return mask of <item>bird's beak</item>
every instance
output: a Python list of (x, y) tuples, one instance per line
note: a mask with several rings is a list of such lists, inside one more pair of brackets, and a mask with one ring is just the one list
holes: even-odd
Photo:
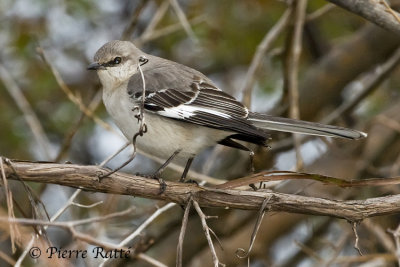
[(102, 70), (106, 69), (103, 65), (97, 62), (94, 62), (90, 64), (87, 66), (88, 71), (89, 70)]

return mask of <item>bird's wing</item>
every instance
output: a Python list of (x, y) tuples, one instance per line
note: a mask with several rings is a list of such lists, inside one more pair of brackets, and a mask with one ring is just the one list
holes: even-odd
[[(190, 69), (182, 68), (182, 65), (174, 66), (169, 65), (168, 68), (161, 67), (149, 69), (144, 71), (144, 75), (146, 86), (145, 105), (145, 109), (151, 112), (156, 113), (162, 116), (207, 127), (214, 128), (231, 132), (241, 135), (238, 139), (243, 139), (247, 141), (258, 143), (263, 143), (269, 135), (263, 131), (258, 129), (246, 120), (249, 112), (245, 106), (239, 102), (233, 97), (225, 93), (212, 84), (212, 82), (203, 75)], [(140, 101), (142, 96), (142, 82), (139, 74), (135, 74), (129, 83), (128, 92), (135, 101)]]

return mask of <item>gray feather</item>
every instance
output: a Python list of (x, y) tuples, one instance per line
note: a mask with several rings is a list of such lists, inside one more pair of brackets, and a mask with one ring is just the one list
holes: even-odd
[(277, 117), (272, 116), (253, 112), (251, 112), (248, 119), (253, 125), (259, 128), (266, 130), (271, 130), (287, 132), (304, 134), (320, 136), (335, 137), (351, 139), (357, 139), (364, 138), (368, 135), (363, 132), (351, 129), (336, 126), (326, 125), (318, 123), (291, 119), (287, 118)]

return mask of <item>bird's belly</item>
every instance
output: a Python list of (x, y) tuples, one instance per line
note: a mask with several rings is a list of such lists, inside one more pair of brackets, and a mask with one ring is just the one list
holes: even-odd
[[(146, 112), (144, 115), (147, 131), (143, 136), (138, 136), (136, 142), (138, 150), (165, 160), (172, 155), (175, 151), (180, 151), (176, 158), (177, 162), (183, 164), (189, 158), (199, 153), (206, 148), (214, 145), (219, 141), (225, 138), (230, 133), (222, 131), (172, 119), (163, 117), (152, 113)], [(112, 117), (115, 123), (120, 129), (127, 139), (132, 140), (133, 136), (138, 132), (140, 124), (135, 116), (138, 114), (138, 110), (132, 111), (134, 105), (131, 101), (115, 103), (111, 104), (111, 101), (105, 101), (105, 105), (109, 113)]]
[[(219, 141), (227, 136), (227, 133), (213, 129), (162, 117), (156, 114), (146, 113), (145, 116), (145, 120), (147, 127), (147, 132), (142, 137), (138, 137), (137, 142), (139, 149), (145, 152), (165, 159), (172, 155), (175, 151), (179, 150), (178, 159), (186, 160), (191, 157), (199, 153), (206, 148), (214, 145)], [(133, 136), (132, 132), (130, 132), (128, 136)], [(137, 127), (135, 127), (135, 132), (137, 132)]]

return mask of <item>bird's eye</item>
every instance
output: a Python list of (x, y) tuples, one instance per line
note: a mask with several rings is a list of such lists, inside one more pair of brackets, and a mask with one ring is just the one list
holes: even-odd
[(121, 61), (122, 60), (121, 57), (115, 57), (113, 61), (114, 64), (119, 64)]

